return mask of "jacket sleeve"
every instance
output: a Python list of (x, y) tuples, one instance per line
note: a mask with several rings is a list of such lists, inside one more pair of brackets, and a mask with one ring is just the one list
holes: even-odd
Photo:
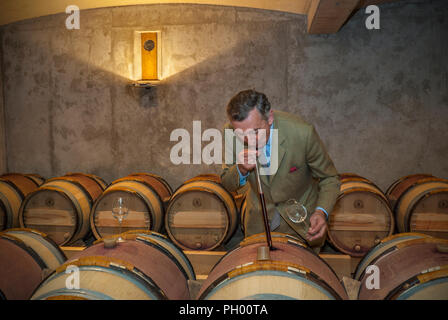
[(314, 127), (315, 126), (311, 126), (308, 135), (306, 147), (306, 160), (314, 178), (319, 179), (319, 192), (316, 207), (323, 207), (328, 213), (330, 215), (336, 202), (340, 192), (340, 181), (338, 173), (321, 140)]
[(228, 123), (224, 128), (224, 135), (223, 152), (224, 158), (223, 160), (221, 177), (222, 183), (225, 189), (230, 192), (236, 192), (239, 188), (240, 176), (237, 169), (236, 158), (236, 152), (235, 139), (234, 135), (230, 135), (230, 130), (226, 134), (226, 129), (232, 129)]

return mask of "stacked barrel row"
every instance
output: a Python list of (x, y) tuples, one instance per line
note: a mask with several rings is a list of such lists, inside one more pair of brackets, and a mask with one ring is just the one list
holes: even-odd
[[(166, 181), (157, 175), (146, 173), (135, 173), (112, 182), (109, 186), (98, 176), (78, 173), (70, 173), (64, 176), (46, 180), (36, 175), (9, 174), (0, 177), (0, 228), (27, 227), (39, 230), (45, 233), (59, 245), (71, 244), (92, 234), (97, 238), (119, 233), (119, 226), (112, 214), (112, 202), (118, 196), (128, 196), (130, 211), (123, 224), (123, 231), (142, 229), (165, 233), (181, 248), (193, 250), (214, 250), (229, 240), (238, 226), (241, 201), (244, 197), (244, 190), (238, 194), (231, 194), (224, 189), (218, 175), (210, 174), (200, 175), (186, 181), (174, 192)], [(341, 173), (341, 193), (329, 218), (328, 239), (338, 251), (360, 258), (372, 247), (386, 237), (397, 232), (419, 232), (443, 238), (448, 238), (448, 201), (447, 180), (424, 174), (406, 176), (393, 183), (384, 194), (372, 181), (358, 175)]]
[(93, 299), (97, 300), (120, 299), (143, 299), (147, 300), (172, 299), (190, 299), (188, 280), (195, 280), (195, 273), (189, 261), (180, 248), (176, 247), (165, 235), (145, 230), (128, 232), (120, 235), (121, 241), (117, 242), (117, 235), (99, 240), (68, 260), (57, 244), (44, 234), (35, 230), (23, 228), (15, 228), (0, 231), (0, 299), (17, 300), (66, 300)]
[[(246, 300), (265, 299), (332, 300), (349, 299), (348, 290), (324, 260), (298, 239), (287, 234), (272, 233), (273, 248), (268, 259), (259, 253), (266, 244), (265, 234), (255, 235), (244, 239), (237, 248), (230, 251), (214, 266), (198, 293), (198, 299), (242, 299)], [(400, 233), (382, 239), (370, 249), (359, 263), (354, 274), (354, 280), (359, 281), (359, 290), (355, 291), (350, 287), (350, 299), (367, 300), (448, 300), (448, 240), (417, 233)]]
[(79, 173), (67, 173), (66, 175), (49, 179), (27, 194), (19, 205), (20, 209), (15, 212), (16, 220), (13, 226), (19, 226), (35, 229), (45, 233), (59, 245), (69, 245), (93, 236), (98, 239), (105, 236), (119, 233), (119, 225), (112, 215), (112, 205), (115, 198), (121, 196), (129, 198), (129, 213), (123, 226), (123, 230), (141, 229), (158, 231), (162, 230), (164, 214), (164, 201), (168, 201), (173, 191), (166, 181), (160, 177), (149, 173), (136, 173), (114, 181), (109, 185), (102, 179), (96, 175)]
[[(182, 249), (199, 250), (212, 250), (227, 242), (236, 230), (238, 223), (239, 207), (244, 191), (234, 194), (227, 192), (221, 184), (219, 176), (214, 174), (200, 175), (186, 181), (174, 192), (169, 185), (162, 177), (148, 173), (134, 173), (114, 181), (109, 185), (101, 178), (93, 174), (67, 173), (66, 175), (45, 180), (41, 178), (37, 184), (32, 182), (37, 176), (18, 174), (3, 175), (0, 181), (1, 229), (16, 227), (31, 228), (43, 232), (59, 246), (75, 244), (92, 237), (98, 239), (123, 232), (139, 229), (165, 233)], [(129, 210), (121, 228), (112, 213), (113, 200), (119, 197), (127, 197)]]
[(400, 178), (391, 185), (385, 193), (370, 180), (353, 173), (340, 174), (341, 185), (339, 197), (330, 216), (328, 227), (328, 239), (333, 246), (340, 251), (355, 257), (362, 257), (374, 246), (379, 243), (385, 238), (395, 233), (416, 232), (425, 234), (440, 238), (448, 239), (448, 180), (439, 178), (426, 174), (416, 174)]
[[(30, 229), (9, 229), (0, 233), (0, 299), (66, 300), (72, 299), (158, 299), (267, 299), (332, 300), (348, 299), (346, 288), (328, 264), (305, 244), (293, 236), (279, 233), (272, 233), (274, 250), (268, 255), (259, 255), (266, 243), (265, 234), (255, 235), (244, 239), (238, 247), (228, 252), (213, 268), (196, 296), (189, 292), (189, 280), (195, 280), (195, 274), (190, 262), (181, 249), (165, 236), (155, 232), (143, 230), (129, 231), (120, 235), (120, 242), (117, 235), (100, 239), (68, 260), (58, 246), (44, 234)], [(401, 233), (383, 239), (368, 252), (357, 266), (354, 277), (361, 285), (357, 295), (360, 300), (397, 299), (448, 299), (448, 240), (417, 233)], [(373, 267), (378, 271), (377, 288), (371, 279)]]
[(89, 299), (102, 300), (117, 299), (121, 300), (138, 299), (150, 300), (179, 299), (303, 299), (323, 300), (348, 299), (346, 289), (328, 264), (298, 239), (289, 235), (277, 233), (273, 234), (274, 251), (267, 257), (260, 258), (258, 251), (266, 242), (265, 235), (261, 234), (245, 238), (239, 247), (229, 252), (217, 263), (197, 294), (191, 295), (188, 282), (196, 279), (192, 265), (181, 249), (163, 235), (152, 231), (136, 230), (100, 239), (72, 257), (68, 259), (55, 243), (42, 233), (29, 229), (9, 229), (0, 233), (0, 299), (62, 300), (84, 300)]
[[(134, 230), (100, 239), (68, 260), (40, 283), (30, 296), (32, 300), (164, 300), (186, 300), (191, 298), (188, 286), (188, 280), (196, 280), (192, 265), (180, 248), (175, 245), (165, 236), (156, 232), (144, 230)], [(78, 273), (79, 280), (67, 287), (73, 277), (73, 269)]]

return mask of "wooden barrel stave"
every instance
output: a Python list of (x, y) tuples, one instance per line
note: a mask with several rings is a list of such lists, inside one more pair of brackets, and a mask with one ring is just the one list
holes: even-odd
[(129, 177), (139, 176), (148, 177), (152, 177), (158, 181), (162, 183), (167, 191), (166, 191), (170, 196), (173, 192), (173, 191), (170, 185), (165, 179), (158, 175), (151, 173), (133, 173), (128, 176)]
[(356, 188), (356, 184), (357, 186), (366, 188), (366, 187), (376, 190), (374, 191), (378, 191), (382, 194), (381, 188), (379, 188), (375, 183), (368, 179), (363, 177), (349, 174), (350, 175), (341, 174), (340, 177), (341, 187), (343, 187), (345, 183), (349, 183), (354, 185)]
[(163, 181), (160, 177), (149, 174), (139, 173), (141, 174), (132, 174), (114, 181), (112, 184), (115, 184), (119, 182), (126, 181), (137, 181), (142, 183), (153, 189), (157, 194), (160, 198), (161, 202), (162, 201), (168, 200), (172, 193), (171, 188), (167, 186), (167, 183)]
[(77, 172), (69, 172), (64, 175), (64, 176), (73, 177), (87, 177), (94, 181), (104, 190), (107, 188), (108, 184), (100, 177), (96, 175), (92, 174), (83, 173)]
[(142, 237), (147, 237), (156, 242), (160, 246), (165, 249), (178, 261), (179, 265), (183, 268), (184, 272), (188, 278), (188, 279), (192, 280), (196, 280), (196, 276), (194, 270), (194, 269), (189, 260), (180, 247), (176, 245), (166, 236), (162, 234), (153, 231), (141, 230), (131, 230), (124, 233), (124, 235), (129, 234), (133, 234)]
[(8, 214), (5, 206), (1, 200), (0, 201), (0, 231), (1, 231), (5, 229), (8, 222)]
[(13, 228), (19, 226), (19, 213), (20, 207), (22, 203), (22, 198), (16, 187), (12, 185), (9, 181), (0, 180), (0, 200), (1, 206), (0, 208), (2, 212), (3, 229)]
[(433, 271), (420, 274), (409, 279), (393, 290), (386, 298), (389, 300), (448, 300), (448, 264)]
[[(234, 192), (231, 192), (238, 210), (241, 214), (241, 210), (242, 206), (250, 187), (248, 182), (246, 184), (238, 189)], [(183, 185), (187, 184), (191, 182), (200, 181), (211, 181), (222, 185), (222, 181), (220, 175), (216, 174), (201, 174), (187, 180), (183, 183)]]
[(247, 213), (247, 206), (246, 199), (245, 199), (241, 202), (240, 211), (240, 227), (243, 234), (245, 234), (245, 230), (244, 226), (245, 216)]
[(79, 175), (66, 176), (58, 177), (51, 179), (47, 180), (47, 182), (55, 180), (62, 180), (69, 181), (76, 184), (85, 190), (85, 192), (89, 197), (91, 201), (92, 205), (96, 200), (103, 192), (104, 190), (100, 184), (93, 178), (89, 176), (83, 175), (77, 174)]
[(8, 174), (0, 176), (0, 180), (5, 180), (11, 182), (18, 190), (22, 196), (22, 200), (28, 194), (38, 188), (39, 185), (32, 179), (29, 177), (25, 175), (21, 174)]
[(213, 174), (208, 173), (204, 174), (201, 174), (189, 179), (183, 182), (185, 183), (182, 184), (187, 184), (191, 182), (200, 181), (212, 181), (216, 183), (221, 184), (222, 182), (221, 177), (217, 174)]
[(41, 186), (46, 180), (45, 178), (38, 174), (23, 174), (27, 177), (35, 182), (37, 186)]
[(350, 173), (346, 172), (348, 173), (341, 173), (340, 172), (339, 177), (341, 180), (344, 179), (358, 178), (367, 179), (355, 173)]

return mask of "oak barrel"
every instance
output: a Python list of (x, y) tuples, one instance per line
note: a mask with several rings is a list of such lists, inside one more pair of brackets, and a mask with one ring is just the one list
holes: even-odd
[(12, 173), (8, 173), (10, 174), (5, 174), (1, 176), (0, 175), (0, 179), (8, 181), (17, 187), (19, 191), (22, 195), (24, 197), (28, 194), (33, 191), (41, 185), (42, 184), (32, 178), (33, 176), (28, 174)]
[(165, 228), (171, 240), (183, 249), (192, 250), (212, 250), (227, 242), (235, 232), (238, 222), (238, 212), (234, 198), (221, 184), (211, 179), (194, 179), (181, 185), (173, 194), (167, 208), (165, 218)]
[(358, 177), (363, 178), (365, 178), (355, 173), (341, 173), (340, 172), (339, 177), (341, 180), (344, 179)]
[(240, 228), (243, 234), (245, 234), (245, 230), (244, 226), (245, 216), (247, 212), (247, 202), (246, 197), (242, 202), (240, 208)]
[(161, 231), (163, 227), (164, 207), (164, 201), (168, 201), (172, 191), (168, 184), (160, 177), (152, 174), (136, 173), (116, 180), (111, 183), (94, 205), (90, 217), (90, 223), (94, 236), (98, 239), (111, 235), (120, 233), (120, 229), (118, 221), (112, 216), (112, 207), (114, 199), (119, 196), (126, 197), (129, 201), (128, 206), (129, 212), (122, 223), (122, 232), (141, 229), (146, 230)]
[(32, 173), (34, 174), (23, 174), (25, 175), (29, 178), (35, 181), (35, 183), (39, 186), (43, 184), (46, 180), (47, 179), (38, 174)]
[(417, 179), (413, 177), (404, 180), (400, 185), (400, 193), (396, 192), (390, 194), (396, 197), (395, 215), (398, 232), (413, 232), (424, 233), (436, 237), (448, 239), (448, 180), (434, 177), (421, 177)]
[(272, 238), (274, 250), (270, 251), (270, 260), (257, 260), (257, 253), (260, 247), (266, 246), (265, 234), (259, 234), (245, 238), (238, 247), (224, 255), (211, 271), (202, 286), (198, 294), (199, 299), (291, 299), (307, 300), (348, 299), (346, 291), (335, 273), (328, 264), (298, 239), (289, 235), (272, 232)]
[(391, 184), (386, 190), (385, 194), (389, 201), (392, 209), (395, 211), (395, 207), (398, 200), (404, 192), (412, 186), (416, 182), (422, 179), (429, 178), (436, 178), (432, 175), (423, 173), (415, 174), (405, 176), (398, 179)]
[[(425, 238), (413, 239), (397, 243), (370, 262), (370, 265), (376, 267), (378, 271), (377, 278), (380, 282), (378, 288), (374, 289), (368, 287), (367, 283), (375, 283), (375, 278), (374, 271), (369, 273), (365, 272), (361, 274), (359, 280), (361, 284), (357, 299), (364, 300), (403, 299), (411, 298), (418, 291), (420, 291), (419, 299), (448, 299), (448, 284), (446, 277), (446, 273), (433, 274), (427, 275), (430, 273), (448, 268), (448, 240), (436, 238), (426, 237)], [(410, 295), (408, 290), (415, 286), (414, 293)], [(431, 281), (435, 279), (442, 279), (442, 282), (438, 281)], [(427, 288), (434, 285), (434, 288)]]
[[(39, 300), (53, 298), (60, 296), (89, 299), (118, 299), (122, 300), (139, 299), (163, 299), (184, 300), (190, 298), (187, 282), (188, 278), (172, 256), (169, 256), (164, 248), (150, 238), (134, 234), (121, 234), (122, 240), (113, 247), (108, 246), (108, 240), (116, 240), (116, 236), (101, 239), (72, 258), (45, 280), (33, 294), (32, 299)], [(76, 265), (80, 270), (79, 288), (66, 289), (66, 283), (68, 275), (64, 272), (69, 265)]]
[(196, 176), (185, 181), (184, 181), (183, 185), (184, 184), (196, 181), (213, 181), (213, 182), (221, 184), (222, 182), (221, 178), (220, 176), (216, 174), (207, 173), (205, 174), (200, 174)]
[(88, 177), (93, 180), (104, 190), (106, 189), (108, 185), (105, 180), (98, 176), (93, 174), (82, 173), (78, 172), (69, 172), (64, 175), (66, 176), (73, 176)]
[(0, 231), (4, 229), (19, 227), (19, 218), (18, 220), (20, 206), (27, 195), (35, 190), (39, 187), (39, 183), (37, 182), (27, 174), (11, 173), (0, 175)]
[[(243, 200), (244, 201), (249, 188), (249, 183), (246, 183), (246, 184), (239, 188), (235, 191), (231, 193), (235, 201), (238, 210), (240, 210), (242, 205)], [(212, 174), (208, 173), (210, 174), (200, 174), (194, 177), (187, 180), (182, 184), (184, 184), (195, 181), (213, 181), (217, 183), (222, 184), (222, 181), (220, 176), (216, 174)]]
[(27, 228), (12, 228), (2, 231), (0, 235), (4, 234), (13, 236), (19, 239), (24, 242), (27, 246), (33, 249), (45, 263), (47, 269), (51, 270), (55, 269), (64, 263), (67, 259), (64, 253), (56, 243), (50, 238), (45, 234), (36, 230), (31, 229)]
[[(234, 198), (239, 214), (240, 218), (239, 220), (243, 223), (244, 219), (242, 216), (243, 210), (242, 212), (243, 207), (245, 208), (246, 197), (247, 197), (250, 188), (250, 184), (248, 183), (247, 182), (244, 186), (240, 187), (237, 191), (233, 193)], [(240, 224), (241, 228), (244, 224)]]
[(369, 250), (359, 262), (355, 270), (353, 279), (357, 280), (361, 279), (359, 278), (363, 275), (367, 267), (377, 258), (383, 254), (388, 252), (389, 249), (393, 247), (397, 244), (403, 242), (414, 239), (429, 238), (430, 236), (424, 234), (416, 233), (400, 233), (392, 235), (381, 240), (381, 242), (376, 245)]
[(173, 191), (171, 187), (167, 181), (162, 177), (156, 174), (140, 172), (141, 173), (133, 173), (128, 176), (128, 177), (132, 177), (136, 176), (141, 177), (145, 179), (156, 189), (162, 198), (170, 197), (172, 195)]
[(0, 178), (4, 178), (4, 177), (20, 175), (25, 177), (30, 180), (33, 181), (36, 186), (39, 186), (43, 184), (44, 183), (46, 179), (40, 175), (35, 173), (8, 173), (1, 175)]
[(328, 238), (331, 244), (336, 247), (339, 251), (354, 257), (361, 257), (371, 248), (383, 239), (393, 233), (395, 224), (393, 213), (386, 197), (380, 189), (372, 182), (365, 178), (357, 176), (352, 176), (341, 179), (340, 193), (329, 219), (328, 226)]
[(20, 300), (29, 299), (33, 291), (46, 276), (65, 261), (65, 256), (56, 245), (43, 234), (33, 230), (23, 229), (9, 229), (0, 233), (0, 289), (5, 299), (16, 300)]
[[(238, 210), (241, 214), (241, 209), (249, 188), (249, 183), (246, 183), (245, 185), (239, 188), (235, 191), (231, 193), (233, 197)], [(182, 184), (184, 184), (196, 181), (212, 181), (222, 185), (222, 181), (220, 176), (216, 174), (212, 174), (208, 173), (210, 174), (200, 174), (194, 177), (187, 180)]]
[(134, 234), (139, 237), (148, 238), (157, 243), (161, 250), (164, 250), (167, 255), (174, 258), (176, 264), (181, 268), (183, 272), (189, 280), (196, 280), (196, 276), (192, 265), (190, 261), (184, 253), (181, 248), (176, 245), (166, 236), (162, 234), (153, 231), (143, 230), (132, 230), (124, 233), (125, 234)]
[(409, 279), (403, 283), (390, 294), (388, 298), (396, 300), (448, 300), (448, 264), (432, 271), (424, 272)]
[(87, 237), (90, 233), (89, 216), (93, 205), (103, 191), (102, 187), (92, 176), (78, 174), (74, 175), (56, 177), (48, 180), (36, 190), (28, 195), (23, 202), (19, 214), (19, 219), (21, 227), (36, 229), (46, 234), (59, 245), (72, 244)]

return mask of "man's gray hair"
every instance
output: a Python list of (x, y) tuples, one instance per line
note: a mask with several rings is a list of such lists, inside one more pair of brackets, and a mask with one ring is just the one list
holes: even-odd
[(261, 114), (264, 120), (267, 120), (271, 109), (270, 103), (265, 94), (264, 94), (251, 89), (242, 91), (235, 95), (230, 101), (227, 106), (227, 114), (230, 120), (237, 121), (242, 121), (246, 119), (249, 112), (256, 108)]

